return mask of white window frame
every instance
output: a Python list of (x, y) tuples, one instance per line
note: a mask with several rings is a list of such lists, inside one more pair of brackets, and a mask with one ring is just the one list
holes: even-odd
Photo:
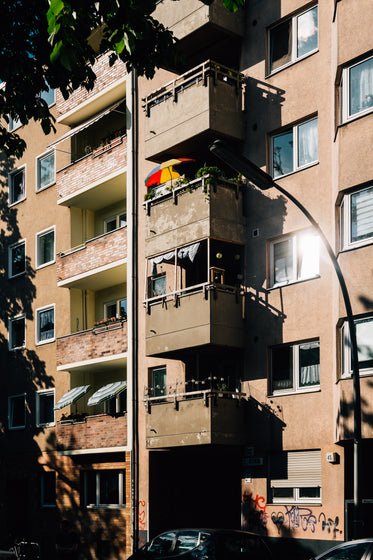
[[(320, 274), (319, 264), (320, 258), (320, 240), (318, 235), (311, 229), (308, 229), (285, 235), (270, 242), (269, 253), (269, 287), (270, 289), (292, 284), (298, 282), (318, 278)], [(274, 266), (274, 248), (276, 244), (283, 242), (288, 240), (292, 240), (292, 250), (293, 268), (291, 278), (285, 281), (275, 283)], [(302, 238), (310, 236), (310, 239), (314, 238), (315, 247), (313, 249), (318, 248), (317, 260), (318, 262), (317, 270), (312, 274), (303, 276), (299, 270), (300, 263), (299, 252), (299, 246)]]
[[(341, 334), (341, 378), (350, 378), (352, 375), (352, 358), (350, 338), (349, 331), (349, 326), (346, 320), (342, 325), (340, 330)], [(373, 324), (373, 316), (355, 319), (356, 332), (357, 344), (359, 351), (359, 344), (358, 327), (359, 323), (369, 322)], [(373, 375), (373, 366), (371, 367), (364, 368), (359, 365), (359, 375)], [(373, 349), (373, 341), (372, 343), (372, 351)]]
[[(300, 365), (299, 350), (302, 345), (313, 344), (318, 343), (320, 351), (320, 341), (316, 339), (313, 339), (293, 344), (285, 344), (277, 346), (271, 348), (271, 366), (270, 370), (271, 374), (270, 382), (271, 388), (271, 394), (275, 395), (299, 393), (303, 393), (317, 391), (320, 389), (320, 359), (319, 362), (319, 383), (308, 386), (301, 386), (300, 381)], [(291, 350), (292, 364), (292, 375), (293, 385), (291, 388), (277, 389), (273, 389), (273, 382), (272, 351), (282, 347), (289, 347)]]
[[(118, 229), (121, 227), (126, 227), (127, 223), (127, 218), (126, 211), (123, 211), (104, 219), (104, 233), (111, 233), (109, 232), (114, 231), (116, 230), (112, 230), (108, 231), (107, 226), (108, 223), (115, 220), (116, 222), (116, 228), (114, 229)], [(120, 216), (122, 216), (123, 214), (126, 217), (125, 224), (126, 225), (120, 226)]]
[(111, 319), (111, 316), (108, 316), (108, 307), (112, 305), (116, 305), (116, 318), (119, 319), (120, 315), (120, 302), (124, 300), (128, 300), (126, 296), (120, 298), (109, 301), (104, 303), (104, 319), (107, 320)]
[[(268, 75), (272, 75), (292, 65), (297, 62), (306, 58), (319, 51), (319, 21), (318, 4), (314, 4), (308, 8), (289, 17), (282, 20), (269, 28), (267, 33), (268, 53)], [(271, 51), (271, 34), (274, 29), (287, 21), (291, 21), (292, 40), (291, 53), (291, 60), (272, 70)], [(297, 54), (298, 26), (298, 18), (308, 12), (315, 8), (317, 8), (318, 29), (317, 38), (317, 47), (306, 53), (298, 57)]]
[(41, 506), (47, 508), (55, 508), (57, 505), (55, 501), (52, 505), (52, 503), (48, 502), (45, 501), (45, 480), (47, 475), (54, 475), (54, 480), (56, 484), (56, 472), (54, 471), (43, 471), (40, 482), (41, 484), (40, 490), (41, 492), (40, 498), (41, 496)]
[(350, 100), (350, 70), (355, 67), (369, 60), (373, 59), (373, 56), (369, 56), (366, 58), (358, 61), (343, 68), (342, 73), (339, 89), (340, 89), (340, 115), (341, 123), (345, 123), (370, 113), (373, 111), (373, 105), (355, 113), (351, 114), (349, 110)]
[[(12, 206), (21, 202), (26, 199), (26, 165), (23, 165), (13, 170), (9, 173), (8, 174), (8, 206)], [(13, 190), (13, 177), (20, 172), (24, 173), (23, 174), (24, 186), (24, 192), (23, 197), (22, 197), (18, 200), (13, 200), (12, 202), (13, 195), (11, 198), (11, 190)]]
[[(35, 243), (36, 266), (36, 269), (40, 269), (55, 263), (56, 243), (56, 229), (54, 225), (41, 231), (37, 233), (36, 232)], [(52, 230), (54, 234), (53, 249), (53, 259), (44, 263), (40, 264), (39, 263), (40, 250), (39, 249), (39, 242), (40, 238), (52, 232)]]
[[(269, 483), (270, 481), (271, 499), (271, 503), (305, 503), (320, 504), (322, 498), (321, 475), (321, 450), (298, 450), (296, 451), (286, 451), (282, 452), (283, 458), (283, 471), (279, 479), (275, 478), (271, 467)], [(319, 489), (319, 496), (315, 497), (300, 497), (300, 488), (315, 488)], [(292, 490), (292, 495), (287, 497), (273, 497), (273, 491), (274, 488)], [(305, 484), (304, 480), (307, 472), (309, 483)]]
[[(56, 338), (56, 322), (55, 303), (36, 309), (35, 314), (36, 319), (35, 324), (35, 337), (36, 345), (42, 345), (54, 342)], [(41, 313), (53, 309), (54, 319), (54, 332), (53, 337), (49, 338), (45, 340), (40, 340), (40, 331), (39, 322)]]
[[(83, 492), (84, 506), (89, 509), (122, 509), (126, 508), (126, 496), (125, 492), (126, 482), (126, 473), (124, 469), (96, 469), (92, 471), (82, 471), (83, 479)], [(114, 470), (118, 475), (119, 503), (117, 504), (100, 504), (100, 479), (101, 473), (106, 473), (110, 470)], [(88, 485), (87, 477), (90, 472), (95, 473), (96, 477), (96, 500), (95, 504), (87, 503), (87, 483)]]
[[(40, 192), (54, 184), (55, 184), (56, 176), (56, 154), (54, 149), (45, 152), (36, 157), (36, 192)], [(40, 185), (41, 176), (40, 171), (40, 162), (44, 159), (51, 155), (52, 154), (53, 154), (54, 160), (53, 179), (48, 184), (41, 186)]]
[[(8, 247), (8, 278), (15, 278), (24, 275), (26, 271), (26, 239), (21, 239), (21, 240), (13, 244)], [(13, 250), (20, 246), (24, 246), (24, 269), (22, 272), (15, 274), (12, 273), (13, 267), (13, 257), (12, 259)]]
[[(276, 179), (290, 175), (301, 170), (306, 169), (317, 164), (319, 161), (318, 153), (316, 159), (303, 165), (298, 165), (299, 153), (299, 127), (313, 121), (317, 121), (317, 130), (318, 128), (318, 116), (314, 116), (289, 127), (284, 128), (278, 133), (272, 134), (270, 138), (270, 167), (272, 176)], [(279, 175), (275, 176), (274, 161), (274, 139), (281, 136), (290, 133), (288, 132), (292, 132), (293, 136), (293, 169), (286, 173)], [(319, 142), (317, 142), (317, 148), (319, 148)], [(319, 133), (318, 135), (318, 141), (319, 139)]]
[[(9, 430), (18, 430), (25, 429), (26, 427), (26, 411), (27, 407), (26, 398), (26, 393), (19, 393), (21, 394), (11, 395), (8, 398), (8, 426)], [(14, 426), (12, 425), (11, 404), (12, 400), (20, 398), (21, 397), (23, 397), (24, 403), (24, 421), (23, 425), (18, 426)]]
[[(39, 427), (45, 427), (54, 426), (55, 424), (55, 418), (54, 418), (52, 422), (41, 422), (40, 417), (40, 402), (43, 397), (46, 397), (53, 396), (53, 407), (55, 403), (55, 390), (54, 388), (52, 389), (48, 389), (37, 391), (35, 396), (36, 398), (36, 426)], [(54, 413), (54, 410), (53, 413), (53, 417), (55, 417)]]
[(350, 248), (358, 247), (373, 243), (373, 230), (370, 237), (355, 241), (351, 241), (351, 230), (352, 226), (351, 213), (352, 215), (351, 199), (355, 194), (372, 189), (372, 206), (373, 204), (373, 184), (368, 186), (351, 192), (344, 195), (340, 207), (340, 216), (341, 214), (340, 226), (341, 250), (346, 250)]
[[(26, 346), (26, 318), (25, 314), (20, 314), (16, 316), (14, 316), (9, 318), (8, 323), (8, 341), (9, 349), (10, 351), (14, 351), (25, 348)], [(23, 319), (24, 323), (24, 344), (20, 346), (13, 346), (12, 338), (12, 324), (17, 321), (18, 321)]]
[(286, 497), (274, 497), (273, 492), (274, 488), (272, 488), (272, 504), (281, 503), (321, 503), (321, 487), (314, 487), (310, 486), (309, 488), (318, 488), (320, 493), (319, 497), (301, 497), (300, 495), (301, 487), (287, 487), (288, 489), (293, 491), (292, 496)]
[(9, 132), (12, 132), (23, 126), (21, 121), (20, 121), (19, 117), (14, 118), (10, 115), (7, 117), (9, 118), (8, 129)]

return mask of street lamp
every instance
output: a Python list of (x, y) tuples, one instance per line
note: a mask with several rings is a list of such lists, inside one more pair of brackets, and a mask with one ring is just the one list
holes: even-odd
[(262, 170), (249, 160), (232, 149), (228, 144), (221, 140), (217, 140), (209, 146), (210, 151), (228, 165), (244, 176), (248, 181), (261, 190), (266, 190), (273, 187), (283, 194), (297, 206), (307, 218), (318, 233), (327, 251), (336, 273), (344, 301), (350, 333), (353, 386), (353, 405), (354, 415), (353, 448), (354, 465), (353, 484), (354, 505), (353, 514), (353, 535), (355, 539), (360, 537), (362, 528), (361, 511), (360, 465), (361, 461), (361, 411), (360, 384), (356, 328), (353, 316), (350, 298), (342, 272), (335, 254), (326, 237), (318, 224), (308, 211), (296, 198), (275, 182), (271, 176)]

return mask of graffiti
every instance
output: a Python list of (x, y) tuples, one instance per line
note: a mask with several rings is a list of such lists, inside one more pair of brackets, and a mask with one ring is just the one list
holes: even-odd
[(144, 500), (140, 500), (139, 503), (139, 530), (146, 530), (146, 511), (145, 509), (146, 503)]
[(271, 515), (271, 518), (272, 522), (276, 525), (279, 535), (281, 532), (281, 530), (285, 520), (283, 512), (277, 512), (276, 514), (274, 511)]
[(290, 529), (293, 530), (301, 527), (303, 531), (311, 530), (311, 532), (315, 532), (315, 526), (317, 522), (316, 516), (315, 516), (310, 508), (294, 506), (285, 506), (285, 515), (288, 519), (288, 524)]
[(329, 533), (333, 532), (334, 534), (338, 532), (342, 534), (342, 530), (338, 529), (339, 521), (339, 517), (337, 516), (333, 519), (329, 517), (330, 518), (326, 518), (325, 512), (321, 512), (318, 518), (318, 522), (321, 523), (322, 529), (323, 531), (327, 531)]
[(248, 493), (244, 492), (242, 501), (244, 506), (243, 511), (246, 521), (247, 527), (253, 529), (257, 526), (265, 527), (267, 523), (269, 516), (267, 512), (267, 504), (265, 498), (262, 496), (256, 494), (255, 498), (252, 492)]

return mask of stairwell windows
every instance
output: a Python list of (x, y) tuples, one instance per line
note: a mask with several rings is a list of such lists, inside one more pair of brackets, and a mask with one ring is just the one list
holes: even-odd
[(373, 242), (373, 185), (369, 187), (344, 195), (341, 206), (341, 246), (342, 250), (354, 247), (358, 247)]
[(301, 392), (318, 389), (320, 382), (320, 346), (319, 341), (311, 341), (298, 344), (283, 345), (271, 348), (271, 393), (290, 392)]
[(318, 51), (318, 5), (313, 7), (301, 13), (295, 15), (270, 28), (268, 33), (269, 41), (269, 72), (272, 73)]
[(36, 190), (39, 191), (51, 185), (55, 182), (55, 153), (53, 150), (42, 155), (37, 158), (37, 186)]
[[(369, 374), (373, 374), (373, 317), (368, 317), (355, 320), (356, 334), (358, 353), (358, 362), (360, 374), (364, 373)], [(347, 321), (342, 325), (341, 332), (341, 369), (342, 377), (348, 377), (352, 375), (352, 369), (351, 346), (348, 323)]]
[(279, 134), (271, 136), (271, 170), (274, 178), (281, 177), (300, 170), (318, 162), (318, 118), (316, 117), (290, 127)]
[(358, 116), (373, 112), (373, 56), (346, 67), (342, 69), (342, 76), (340, 84), (341, 96), (341, 122), (345, 122)]
[(26, 256), (25, 251), (26, 241), (22, 240), (17, 243), (10, 246), (8, 250), (8, 277), (12, 278), (16, 277), (25, 273), (26, 265)]
[(36, 310), (36, 344), (43, 344), (55, 341), (55, 306), (53, 305), (51, 306), (44, 307)]
[(9, 189), (8, 196), (8, 202), (10, 205), (21, 201), (25, 199), (26, 195), (26, 187), (25, 183), (26, 177), (26, 171), (25, 167), (23, 167), (14, 171), (8, 175), (8, 185)]
[(10, 396), (8, 399), (8, 423), (9, 429), (21, 429), (25, 428), (26, 424), (26, 394), (20, 394), (18, 395)]
[(317, 277), (319, 274), (319, 237), (311, 230), (306, 230), (301, 232), (284, 236), (277, 240), (271, 242), (269, 247), (270, 257), (270, 270), (269, 279), (271, 288), (278, 287), (284, 285)]

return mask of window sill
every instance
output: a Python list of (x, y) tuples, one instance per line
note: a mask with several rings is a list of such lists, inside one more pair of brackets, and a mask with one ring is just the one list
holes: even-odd
[(37, 194), (44, 191), (53, 186), (56, 185), (56, 181), (53, 181), (53, 182), (49, 184), (39, 188), (36, 188), (36, 194)]
[(44, 263), (40, 265), (36, 266), (36, 270), (39, 270), (44, 268), (53, 264), (55, 264), (55, 260), (51, 260), (53, 261), (50, 261), (46, 263)]
[(268, 397), (272, 397), (289, 396), (301, 394), (316, 393), (321, 391), (320, 385), (310, 388), (305, 388), (297, 390), (291, 390), (275, 391), (271, 393), (268, 394)]
[(9, 202), (8, 200), (8, 206), (9, 208), (14, 206), (26, 200), (26, 195), (25, 197), (13, 202)]
[(22, 277), (23, 276), (25, 276), (26, 272), (24, 271), (20, 273), (14, 275), (8, 276), (8, 279), (11, 280)]
[(286, 287), (291, 286), (302, 283), (321, 278), (320, 274), (318, 274), (309, 278), (308, 278), (297, 280), (290, 282), (279, 284), (274, 285), (267, 288), (267, 291), (270, 291)]
[[(373, 376), (373, 369), (370, 369), (366, 370), (359, 370), (359, 376), (360, 378), (364, 377), (368, 377)], [(353, 377), (351, 372), (350, 374), (346, 375), (348, 374), (341, 375), (337, 381), (337, 382), (346, 381), (344, 380), (349, 381), (353, 380)]]
[(373, 107), (368, 111), (359, 113), (345, 120), (344, 120), (337, 125), (336, 130), (334, 141), (335, 141), (338, 135), (338, 132), (340, 128), (342, 128), (351, 123), (359, 120), (369, 115), (373, 115)]
[(19, 347), (8, 347), (8, 350), (13, 352), (14, 351), (24, 350), (26, 347), (26, 345)]
[(268, 79), (282, 71), (297, 64), (310, 57), (319, 52), (318, 48), (308, 53), (303, 56), (291, 61), (284, 65), (268, 73), (265, 77), (265, 79)]
[(36, 341), (36, 346), (42, 346), (46, 344), (55, 342), (56, 340), (56, 339), (54, 336), (53, 338), (42, 341)]
[(303, 171), (312, 167), (319, 165), (319, 160), (312, 162), (296, 169), (286, 174), (274, 177), (273, 180), (276, 181), (277, 181)]
[(287, 501), (285, 500), (277, 501), (268, 502), (267, 506), (268, 505), (276, 506), (281, 505), (288, 506), (289, 504), (299, 506), (322, 506), (322, 502), (318, 501), (314, 501), (306, 500), (308, 501), (290, 500)]
[(347, 246), (343, 248), (339, 251), (338, 255), (356, 250), (370, 245), (373, 245), (373, 237), (369, 238), (364, 242), (362, 241)]

